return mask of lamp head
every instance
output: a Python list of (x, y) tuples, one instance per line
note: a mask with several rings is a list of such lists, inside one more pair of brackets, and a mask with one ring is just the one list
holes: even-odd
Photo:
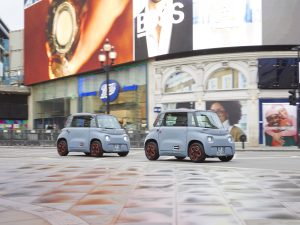
[(111, 50), (112, 46), (111, 45), (108, 38), (107, 37), (103, 46), (103, 50), (106, 52), (112, 51)]
[(109, 57), (111, 60), (113, 65), (115, 59), (117, 58), (117, 53), (114, 48), (114, 46), (112, 46), (111, 51), (109, 53)]
[(102, 65), (106, 60), (106, 55), (103, 49), (101, 49), (99, 55), (98, 54), (98, 59), (101, 63)]

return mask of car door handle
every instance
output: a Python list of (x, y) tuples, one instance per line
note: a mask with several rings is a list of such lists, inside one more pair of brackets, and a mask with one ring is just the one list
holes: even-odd
[(69, 134), (71, 132), (68, 130), (65, 131)]

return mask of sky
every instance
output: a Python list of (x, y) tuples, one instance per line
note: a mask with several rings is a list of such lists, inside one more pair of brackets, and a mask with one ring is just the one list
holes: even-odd
[(6, 24), (10, 31), (21, 30), (19, 29), (24, 29), (24, 0), (0, 0), (0, 17), (2, 21)]

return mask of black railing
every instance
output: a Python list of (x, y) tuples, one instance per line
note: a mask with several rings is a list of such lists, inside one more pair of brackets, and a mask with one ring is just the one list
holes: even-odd
[[(56, 140), (59, 134), (60, 134), (60, 130), (47, 130), (43, 129), (29, 130), (24, 130), (0, 129), (0, 146), (19, 146), (17, 145), (26, 146), (56, 146)], [(144, 139), (147, 133), (148, 132), (142, 131), (132, 131), (130, 130), (126, 132), (130, 138), (131, 143), (131, 147), (136, 148), (144, 147), (143, 146)]]

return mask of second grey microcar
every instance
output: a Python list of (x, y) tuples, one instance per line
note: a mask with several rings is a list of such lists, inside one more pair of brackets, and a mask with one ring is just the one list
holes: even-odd
[(232, 137), (229, 132), (229, 131), (224, 128), (217, 114), (212, 111), (206, 111), (187, 109), (178, 109), (174, 110), (170, 110), (160, 113), (157, 117), (154, 126), (146, 137), (144, 143), (145, 156), (150, 160), (157, 160), (161, 156), (174, 156), (178, 159), (181, 160), (188, 157), (195, 162), (202, 162), (209, 157), (217, 157), (224, 162), (229, 161), (234, 157), (235, 151), (235, 144)]

